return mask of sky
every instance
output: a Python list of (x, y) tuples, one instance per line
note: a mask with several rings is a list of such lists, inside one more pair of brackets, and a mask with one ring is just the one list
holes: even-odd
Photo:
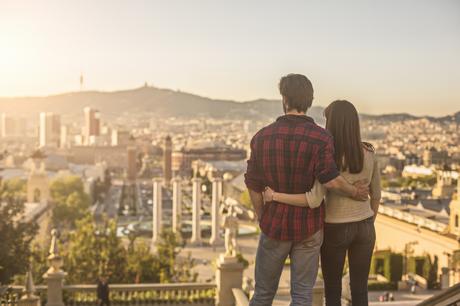
[(138, 87), (146, 83), (157, 87), (175, 89), (213, 98), (247, 101), (262, 98), (279, 98), (277, 84), (281, 76), (292, 72), (305, 74), (313, 83), (315, 91), (314, 104), (324, 106), (336, 99), (347, 99), (355, 104), (359, 111), (369, 113), (384, 113), (407, 112), (415, 114), (446, 115), (460, 110), (460, 1), (455, 0), (307, 1), (234, 0), (230, 1), (173, 0), (155, 1), (85, 1), (44, 1), (0, 0), (0, 97), (13, 96), (41, 96), (79, 90), (79, 75), (84, 75), (84, 90), (113, 91)]

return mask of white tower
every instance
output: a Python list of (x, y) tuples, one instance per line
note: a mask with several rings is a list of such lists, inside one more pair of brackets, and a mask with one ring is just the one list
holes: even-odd
[(160, 236), (162, 223), (162, 188), (163, 178), (155, 178), (152, 180), (153, 184), (153, 204), (152, 227), (153, 225), (152, 232), (153, 230), (152, 237), (152, 248), (158, 240)]
[(221, 221), (220, 210), (220, 206), (222, 198), (222, 178), (214, 178), (212, 182), (212, 199), (211, 216), (212, 220), (210, 244), (215, 245), (221, 242), (221, 239), (219, 234), (220, 230)]
[(176, 233), (176, 232), (180, 232), (181, 226), (182, 201), (181, 186), (181, 180), (178, 178), (173, 178), (172, 181), (172, 189), (173, 193), (172, 206), (172, 212), (173, 216), (172, 225), (172, 231)]
[(202, 180), (199, 178), (195, 178), (191, 180), (193, 184), (192, 189), (192, 232), (191, 243), (194, 245), (201, 245), (201, 228), (200, 223), (201, 201), (201, 184)]

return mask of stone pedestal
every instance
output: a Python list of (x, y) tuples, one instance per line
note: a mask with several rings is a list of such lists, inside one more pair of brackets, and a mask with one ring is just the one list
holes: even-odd
[(163, 178), (155, 178), (152, 180), (153, 184), (153, 201), (152, 224), (152, 248), (158, 240), (160, 236), (161, 231), (162, 207), (162, 190)]
[(238, 262), (237, 257), (227, 257), (222, 254), (217, 260), (217, 264), (216, 279), (217, 284), (216, 305), (219, 306), (228, 306), (236, 304), (234, 298), (232, 291), (233, 288), (242, 288), (242, 283), (243, 273), (244, 267), (242, 263)]
[(222, 240), (219, 234), (221, 225), (220, 206), (221, 201), (222, 197), (222, 179), (218, 178), (214, 178), (212, 182), (212, 199), (211, 216), (212, 220), (211, 229), (211, 235), (209, 243), (213, 245), (221, 244)]
[(191, 244), (199, 246), (202, 242), (201, 235), (200, 215), (201, 211), (201, 184), (202, 180), (198, 178), (195, 178), (191, 180), (193, 185), (192, 188), (192, 231)]
[(19, 300), (17, 301), (17, 305), (20, 306), (40, 306), (41, 304), (40, 297), (36, 296), (27, 296), (23, 297)]
[(57, 272), (53, 272), (47, 271), (44, 276), (43, 276), (47, 284), (47, 301), (46, 306), (64, 306), (63, 298), (62, 294), (63, 290), (63, 281), (67, 273), (61, 271)]
[(441, 269), (442, 272), (441, 277), (441, 289), (446, 289), (450, 287), (450, 277), (449, 268), (444, 267), (442, 268)]

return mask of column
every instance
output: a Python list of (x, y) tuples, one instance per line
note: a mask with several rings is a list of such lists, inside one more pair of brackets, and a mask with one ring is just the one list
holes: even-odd
[(212, 246), (218, 244), (221, 242), (221, 238), (219, 234), (220, 230), (221, 221), (220, 210), (220, 205), (222, 197), (222, 178), (214, 178), (212, 182), (212, 199), (211, 216), (212, 220), (211, 231), (211, 237), (209, 242)]
[(192, 181), (192, 232), (191, 243), (195, 245), (201, 245), (201, 230), (200, 222), (201, 200), (201, 183), (203, 181), (199, 178), (193, 178)]
[(173, 216), (172, 225), (172, 229), (173, 233), (180, 232), (181, 227), (182, 201), (181, 184), (181, 180), (177, 177), (172, 179), (172, 189), (173, 193), (172, 204), (172, 212)]
[(155, 178), (152, 180), (153, 184), (153, 202), (152, 231), (153, 229), (152, 238), (152, 247), (157, 242), (160, 236), (161, 229), (162, 207), (162, 188), (163, 178)]

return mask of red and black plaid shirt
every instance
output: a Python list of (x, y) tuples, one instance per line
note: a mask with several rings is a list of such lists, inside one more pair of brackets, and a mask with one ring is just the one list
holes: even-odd
[[(323, 184), (335, 178), (339, 175), (334, 159), (334, 148), (333, 139), (329, 132), (315, 124), (312, 118), (306, 116), (292, 115), (286, 115), (278, 118), (275, 122), (259, 131), (251, 141), (251, 155), (249, 160), (245, 177), (245, 182), (248, 188), (257, 192), (262, 192), (267, 185), (277, 192), (293, 194), (304, 193), (311, 190), (316, 178)], [(298, 241), (304, 240), (323, 228), (324, 216), (324, 204), (315, 209), (293, 206), (277, 202), (271, 202), (264, 205), (260, 223), (261, 230), (271, 239)]]

